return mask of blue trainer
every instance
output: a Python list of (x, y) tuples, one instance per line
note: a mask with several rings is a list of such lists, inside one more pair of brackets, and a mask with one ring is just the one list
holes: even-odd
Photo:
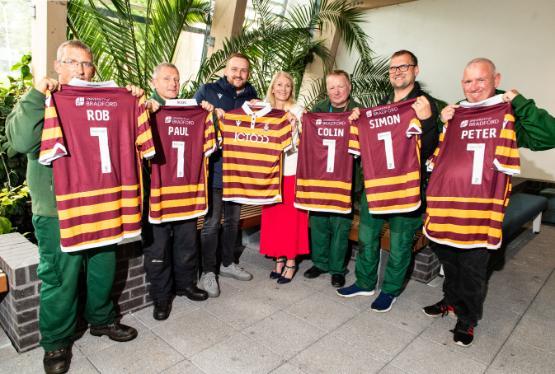
[(339, 296), (348, 298), (358, 296), (369, 296), (373, 295), (375, 291), (362, 288), (358, 286), (355, 283), (350, 286), (342, 288), (337, 289), (336, 293)]
[(393, 304), (396, 300), (396, 296), (383, 292), (382, 291), (379, 295), (371, 305), (371, 309), (374, 311), (379, 312), (387, 312), (391, 309)]

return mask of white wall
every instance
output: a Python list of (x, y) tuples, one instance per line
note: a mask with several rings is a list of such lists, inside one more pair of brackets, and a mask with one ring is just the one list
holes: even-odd
[[(502, 75), (501, 89), (516, 88), (527, 97), (534, 98), (537, 104), (555, 115), (555, 20), (555, 0), (418, 0), (413, 2), (366, 11), (366, 24), (362, 27), (372, 39), (369, 43), (377, 55), (388, 56), (398, 49), (409, 49), (419, 57), (420, 73), (419, 80), (424, 82), (431, 94), (450, 103), (462, 99), (460, 82), (464, 65), (472, 58), (481, 56), (491, 58)], [(555, 151), (536, 152), (520, 149), (523, 177), (555, 181)], [(338, 67), (351, 72), (357, 56), (350, 56), (342, 44), (338, 52)]]

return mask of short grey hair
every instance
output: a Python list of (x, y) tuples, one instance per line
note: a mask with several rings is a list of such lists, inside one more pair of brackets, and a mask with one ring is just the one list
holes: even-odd
[(89, 46), (82, 42), (82, 41), (75, 39), (71, 40), (69, 40), (64, 42), (58, 47), (57, 52), (57, 60), (60, 61), (64, 52), (65, 48), (68, 47), (80, 49), (85, 51), (90, 54), (91, 58), (93, 57), (93, 54)]
[(465, 69), (474, 64), (479, 63), (484, 63), (490, 66), (494, 75), (496, 74), (496, 67), (492, 60), (489, 59), (484, 57), (477, 57), (479, 58), (475, 58), (468, 62), (466, 66), (465, 65)]
[(176, 65), (173, 64), (168, 62), (164, 62), (159, 64), (153, 69), (152, 78), (152, 79), (156, 79), (157, 76), (163, 68), (170, 68), (175, 69), (179, 74), (179, 71)]

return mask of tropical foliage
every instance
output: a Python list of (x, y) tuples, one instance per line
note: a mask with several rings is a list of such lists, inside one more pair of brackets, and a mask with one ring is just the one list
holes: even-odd
[[(255, 13), (254, 21), (244, 27), (240, 34), (225, 41), (222, 48), (203, 61), (196, 78), (184, 84), (182, 94), (189, 97), (204, 83), (217, 79), (230, 53), (241, 52), (250, 57), (252, 64), (251, 82), (262, 96), (265, 92), (274, 72), (280, 70), (291, 72), (299, 89), (308, 65), (318, 59), (323, 62), (321, 76), (334, 66), (334, 60), (324, 38), (317, 37), (331, 28), (337, 29), (348, 50), (355, 50), (360, 57), (353, 72), (353, 95), (364, 104), (375, 104), (377, 99), (388, 89), (387, 78), (387, 66), (383, 60), (375, 60), (368, 42), (369, 38), (362, 29), (363, 13), (348, 1), (324, 0), (314, 0), (290, 8), (284, 16), (272, 14), (269, 0), (252, 0)], [(133, 83), (147, 89), (150, 72), (155, 65), (162, 61), (172, 61), (180, 33), (184, 26), (199, 22), (210, 23), (210, 1), (194, 0), (141, 0), (145, 7), (133, 9), (130, 0), (70, 0), (68, 7), (69, 36), (78, 38), (90, 45), (97, 59), (99, 79), (114, 79), (120, 84)], [(309, 106), (324, 96), (324, 81), (318, 78), (304, 94), (303, 101)]]

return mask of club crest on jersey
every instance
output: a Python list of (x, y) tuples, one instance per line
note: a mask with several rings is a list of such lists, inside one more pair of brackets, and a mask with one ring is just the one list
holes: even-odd
[(461, 120), (460, 127), (460, 128), (464, 128), (468, 126), (469, 121), (467, 120), (463, 120), (462, 122)]
[(237, 120), (235, 121), (236, 125), (236, 126), (240, 126), (240, 125), (242, 121), (241, 120)]
[(221, 99), (223, 95), (222, 93), (218, 93), (217, 95), (219, 99)]
[(267, 131), (269, 130), (269, 126), (267, 122), (264, 126), (264, 130)]
[(321, 125), (322, 123), (322, 119), (316, 119), (315, 124), (317, 125)]
[(85, 101), (84, 97), (77, 97), (75, 100), (75, 106), (83, 106)]
[(172, 122), (172, 117), (170, 116), (166, 116), (164, 120), (164, 123), (168, 124)]

